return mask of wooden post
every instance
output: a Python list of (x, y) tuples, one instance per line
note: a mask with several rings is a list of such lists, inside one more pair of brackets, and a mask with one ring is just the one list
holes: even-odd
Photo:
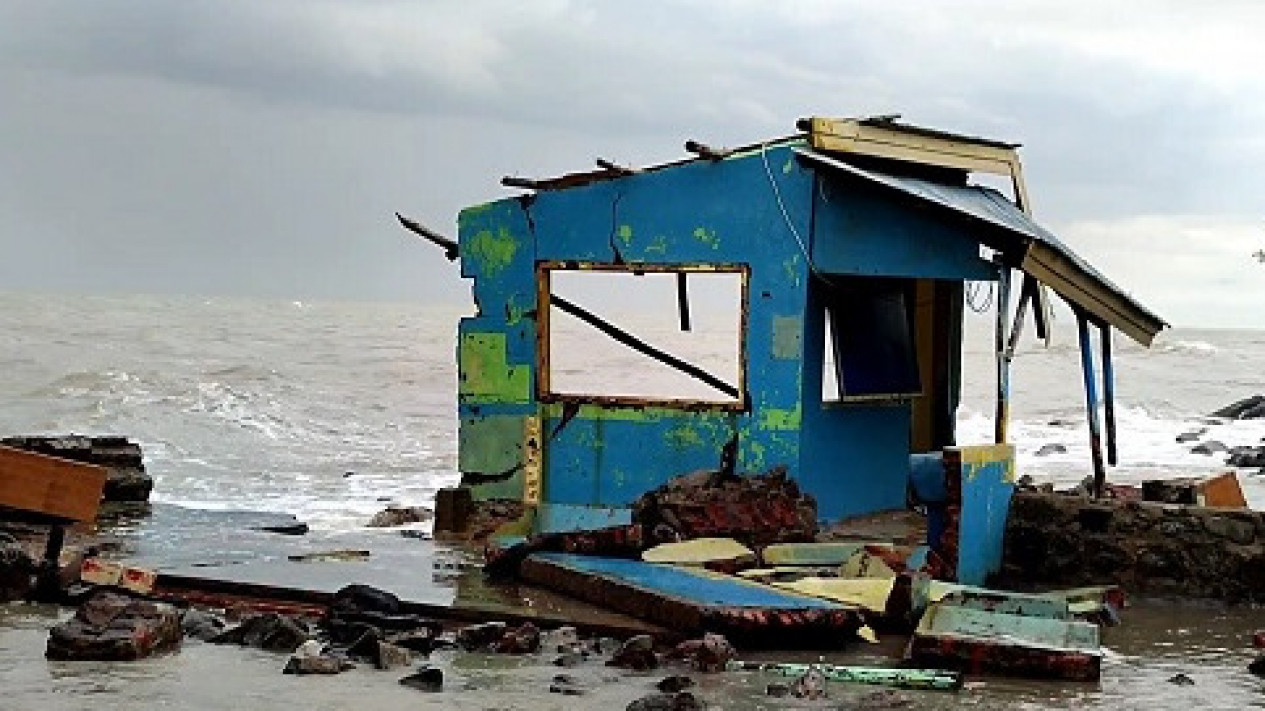
[(1011, 273), (1009, 266), (1001, 264), (998, 278), (997, 314), (995, 338), (995, 347), (997, 374), (997, 394), (995, 418), (995, 443), (1003, 445), (1007, 440), (1009, 409), (1009, 367), (1010, 359), (1007, 354), (1006, 323), (1009, 312)]
[(1112, 350), (1112, 334), (1109, 326), (1103, 325), (1101, 329), (1101, 346), (1103, 366), (1103, 392), (1107, 461), (1110, 466), (1115, 466), (1118, 460), (1117, 453), (1117, 447), (1116, 426), (1114, 408), (1114, 372)]
[(1083, 311), (1076, 309), (1079, 341), (1082, 358), (1082, 365), (1090, 439), (1090, 445), (1093, 468), (1093, 498), (1102, 498), (1105, 484), (1105, 473), (1101, 443), (1100, 428), (1097, 409), (1098, 401), (1097, 386), (1092, 352), (1093, 344), (1090, 336), (1088, 319)]
[(687, 276), (686, 272), (681, 271), (676, 273), (677, 296), (680, 325), (680, 331), (687, 332), (691, 330), (691, 318), (688, 293)]

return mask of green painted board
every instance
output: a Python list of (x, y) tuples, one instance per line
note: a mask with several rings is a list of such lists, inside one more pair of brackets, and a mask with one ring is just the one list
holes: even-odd
[(793, 565), (812, 566), (839, 566), (867, 545), (883, 545), (890, 546), (890, 543), (876, 542), (823, 542), (821, 543), (786, 543), (769, 545), (762, 550), (761, 559), (766, 566), (789, 566)]

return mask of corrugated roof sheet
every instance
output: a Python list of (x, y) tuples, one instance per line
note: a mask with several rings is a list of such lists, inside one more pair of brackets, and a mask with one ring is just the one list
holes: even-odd
[[(1029, 247), (1035, 243), (1053, 252), (1068, 264), (1051, 265), (1044, 259), (1042, 273), (1033, 273), (1070, 302), (1146, 344), (1167, 324), (1159, 317), (1136, 301), (1073, 251), (1052, 233), (1034, 221), (1001, 193), (988, 187), (969, 185), (953, 185), (859, 168), (843, 160), (810, 149), (795, 149), (796, 154), (815, 164), (843, 172), (902, 193), (969, 219), (991, 230), (999, 231), (1012, 240), (1018, 239), (1024, 250), (1017, 254), (1003, 245), (989, 244), (1020, 260), (1020, 268), (1029, 271), (1029, 258), (1034, 256)], [(1087, 279), (1091, 283), (1087, 285), (1108, 292), (1104, 297), (1095, 297), (1074, 285)]]

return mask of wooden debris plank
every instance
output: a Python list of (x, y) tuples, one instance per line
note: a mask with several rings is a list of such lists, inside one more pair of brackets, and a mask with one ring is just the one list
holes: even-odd
[(0, 445), (0, 506), (51, 516), (72, 521), (90, 521), (95, 519), (108, 473), (104, 467), (67, 460)]

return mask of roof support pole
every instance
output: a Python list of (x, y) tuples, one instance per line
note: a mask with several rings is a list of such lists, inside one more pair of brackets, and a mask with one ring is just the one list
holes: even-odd
[(1084, 312), (1077, 308), (1076, 312), (1086, 400), (1087, 416), (1089, 428), (1091, 457), (1093, 466), (1093, 498), (1102, 498), (1105, 484), (1105, 471), (1101, 444), (1100, 427), (1098, 416), (1098, 398), (1096, 377), (1093, 356), (1093, 345), (1090, 335), (1088, 318)]
[(1011, 284), (1011, 267), (1002, 264), (998, 274), (997, 315), (995, 337), (995, 350), (997, 362), (997, 393), (995, 419), (995, 443), (1000, 444), (1007, 442), (1010, 386), (1009, 379), (1009, 368), (1011, 357), (1007, 347), (1007, 321), (1009, 314), (1009, 308)]
[(1117, 465), (1117, 446), (1116, 427), (1114, 407), (1114, 380), (1112, 348), (1112, 334), (1110, 326), (1104, 325), (1101, 328), (1101, 355), (1103, 363), (1103, 394), (1107, 460), (1108, 465), (1113, 466)]

